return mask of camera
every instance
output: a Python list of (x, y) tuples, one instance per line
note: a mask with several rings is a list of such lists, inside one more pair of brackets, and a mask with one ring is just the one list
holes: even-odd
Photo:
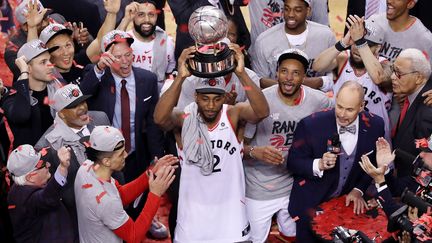
[(363, 232), (345, 228), (341, 226), (337, 226), (332, 230), (333, 240), (334, 243), (372, 243), (376, 241), (372, 240), (366, 236)]

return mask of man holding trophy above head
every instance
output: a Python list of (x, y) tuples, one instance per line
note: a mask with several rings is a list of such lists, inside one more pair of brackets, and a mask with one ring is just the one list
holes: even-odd
[[(174, 129), (180, 161), (181, 170), (178, 212), (174, 242), (240, 242), (249, 240), (250, 226), (246, 217), (245, 194), (245, 183), (242, 159), (242, 142), (238, 140), (237, 132), (240, 122), (245, 121), (255, 123), (268, 116), (269, 108), (266, 100), (260, 89), (254, 84), (245, 70), (244, 63), (244, 57), (239, 46), (234, 44), (217, 44), (226, 46), (227, 50), (234, 58), (235, 62), (234, 72), (244, 87), (249, 87), (246, 91), (249, 103), (241, 102), (233, 106), (224, 104), (225, 91), (223, 82), (213, 76), (215, 72), (224, 72), (223, 67), (209, 63), (208, 67), (217, 67), (217, 69), (204, 71), (203, 75), (208, 75), (208, 79), (204, 79), (195, 87), (196, 99), (182, 111), (174, 109), (180, 94), (183, 81), (194, 72), (189, 69), (191, 62), (204, 63), (210, 59), (198, 59), (203, 53), (195, 46), (184, 49), (178, 61), (178, 75), (171, 86), (160, 99), (156, 107), (154, 115), (155, 122), (166, 130)], [(214, 19), (215, 15), (219, 16), (216, 9), (203, 15), (202, 19)], [(218, 28), (225, 26), (220, 24)]]

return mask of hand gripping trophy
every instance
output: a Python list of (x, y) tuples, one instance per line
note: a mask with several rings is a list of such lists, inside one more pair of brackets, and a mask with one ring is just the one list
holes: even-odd
[(203, 78), (212, 78), (226, 75), (234, 70), (236, 66), (233, 51), (229, 49), (227, 44), (221, 41), (227, 36), (228, 26), (228, 22), (224, 12), (213, 6), (204, 6), (195, 10), (190, 17), (188, 24), (189, 33), (194, 40), (197, 48), (194, 58), (188, 60), (189, 68), (193, 75)]

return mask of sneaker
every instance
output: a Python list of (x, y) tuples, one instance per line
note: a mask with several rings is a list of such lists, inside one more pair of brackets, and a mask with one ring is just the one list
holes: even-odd
[(166, 226), (165, 226), (155, 218), (153, 218), (149, 230), (148, 229), (148, 234), (150, 238), (159, 239), (164, 239), (168, 238), (169, 235)]

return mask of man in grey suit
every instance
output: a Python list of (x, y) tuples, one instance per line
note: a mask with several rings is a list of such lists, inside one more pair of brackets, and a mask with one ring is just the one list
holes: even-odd
[(78, 170), (81, 165), (87, 158), (85, 151), (86, 143), (93, 128), (99, 125), (110, 125), (109, 119), (104, 112), (96, 111), (88, 111), (86, 99), (91, 95), (83, 95), (78, 86), (74, 84), (69, 84), (57, 90), (51, 102), (51, 106), (57, 113), (53, 124), (40, 139), (35, 147), (41, 150), (41, 154), (47, 154), (51, 167), (49, 168), (51, 172), (55, 171), (60, 162), (56, 151), (63, 146), (69, 147), (72, 150), (70, 164), (68, 171), (68, 180), (63, 191), (62, 199), (71, 217), (71, 221), (75, 232), (75, 242), (79, 241), (77, 216), (74, 191), (74, 181)]

